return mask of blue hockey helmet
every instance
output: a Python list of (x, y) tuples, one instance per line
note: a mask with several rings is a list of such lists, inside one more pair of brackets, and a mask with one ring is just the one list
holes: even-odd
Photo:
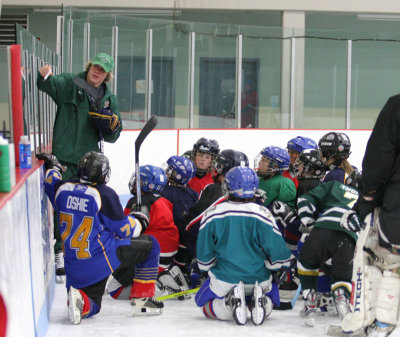
[(195, 175), (196, 169), (194, 163), (189, 159), (185, 157), (181, 156), (172, 156), (167, 160), (166, 165), (165, 171), (167, 175), (170, 182), (180, 185), (186, 185)]
[[(268, 175), (271, 173), (276, 172), (281, 173), (289, 168), (290, 161), (290, 157), (287, 151), (279, 147), (275, 146), (268, 146), (261, 150), (261, 151), (256, 157), (254, 161), (254, 166), (260, 176)], [(264, 168), (262, 162), (268, 159), (268, 166)]]
[(223, 185), (223, 190), (227, 195), (242, 199), (253, 198), (256, 191), (258, 187), (258, 178), (255, 172), (251, 168), (247, 167), (235, 166), (226, 173), (225, 178)]
[[(162, 168), (151, 165), (145, 165), (139, 167), (141, 188), (143, 191), (150, 192), (159, 192), (165, 186), (167, 182), (167, 178), (165, 173)], [(131, 194), (136, 195), (136, 174), (134, 173), (131, 178), (129, 182), (129, 189)]]
[(306, 149), (317, 149), (318, 147), (317, 143), (313, 140), (309, 138), (300, 136), (298, 136), (294, 138), (289, 140), (287, 144), (287, 149), (296, 151), (300, 153)]

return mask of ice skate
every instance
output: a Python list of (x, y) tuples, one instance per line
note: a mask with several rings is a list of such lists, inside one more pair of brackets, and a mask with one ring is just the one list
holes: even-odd
[(343, 289), (339, 288), (333, 292), (333, 294), (335, 303), (338, 314), (340, 318), (340, 320), (343, 320), (346, 314), (348, 314), (350, 311), (348, 300)]
[(300, 317), (302, 317), (306, 326), (313, 327), (314, 327), (314, 319), (316, 314), (317, 300), (317, 296), (314, 288), (308, 294), (306, 299), (305, 300), (304, 306), (302, 310), (300, 312)]
[(234, 319), (238, 325), (244, 325), (247, 320), (247, 309), (245, 299), (244, 286), (241, 280), (238, 285), (232, 288), (225, 298), (225, 304), (230, 307)]
[[(162, 296), (164, 295), (168, 295), (184, 291), (189, 290), (189, 287), (184, 276), (182, 272), (178, 266), (173, 266), (173, 267), (162, 272), (157, 279), (156, 284)], [(190, 293), (182, 296), (178, 297), (178, 299), (190, 298)]]
[(250, 309), (252, 322), (256, 325), (261, 325), (264, 321), (264, 319), (270, 315), (273, 307), (272, 302), (270, 298), (264, 294), (262, 288), (259, 286), (257, 281), (256, 281), (253, 292), (253, 296), (252, 296)]
[(110, 276), (107, 283), (107, 284), (105, 288), (105, 295), (109, 294), (112, 298), (120, 300), (129, 300), (131, 287), (127, 286), (128, 287), (125, 287), (117, 280), (111, 275)]
[(131, 312), (131, 316), (146, 316), (159, 315), (162, 313), (162, 309), (164, 306), (164, 304), (154, 298), (146, 297), (142, 297), (144, 298), (132, 298), (131, 301), (132, 310)]
[(338, 314), (334, 300), (333, 296), (331, 292), (329, 292), (319, 293), (321, 292), (317, 293), (317, 311), (320, 315), (327, 316), (335, 316)]
[(366, 337), (386, 337), (390, 336), (393, 331), (395, 330), (396, 326), (391, 324), (383, 323), (377, 320), (375, 320), (373, 324), (371, 326), (367, 327), (365, 331), (366, 333)]
[(80, 292), (76, 289), (72, 287), (70, 287), (68, 294), (68, 315), (71, 322), (76, 325), (80, 324), (81, 320), (82, 311), (84, 303), (84, 300)]
[(65, 276), (64, 258), (64, 254), (62, 250), (58, 250), (55, 254), (56, 272), (56, 276)]

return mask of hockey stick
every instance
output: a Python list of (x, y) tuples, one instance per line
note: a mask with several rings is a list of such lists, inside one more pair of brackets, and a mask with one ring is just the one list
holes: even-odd
[[(101, 106), (101, 101), (103, 97), (100, 95), (97, 89), (82, 78), (78, 77), (74, 77), (73, 81), (76, 85), (87, 92), (90, 96), (94, 98), (96, 105), (94, 108), (99, 109)], [(102, 130), (100, 128), (98, 129), (100, 141), (100, 151), (103, 155), (104, 151), (104, 139)]]
[(155, 299), (161, 301), (170, 299), (182, 296), (186, 294), (197, 293), (200, 288), (200, 287), (192, 289), (191, 289), (184, 291), (167, 295), (158, 297)]
[(141, 146), (143, 142), (150, 132), (154, 129), (158, 122), (157, 118), (153, 115), (146, 123), (144, 126), (136, 139), (135, 144), (135, 164), (136, 186), (136, 211), (141, 211), (141, 189), (140, 180), (139, 159), (139, 151)]

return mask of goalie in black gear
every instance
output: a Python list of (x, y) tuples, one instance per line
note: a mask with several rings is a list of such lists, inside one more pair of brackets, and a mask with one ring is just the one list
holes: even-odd
[[(382, 335), (389, 335), (399, 323), (399, 302), (400, 292), (399, 263), (400, 235), (399, 225), (400, 211), (400, 200), (399, 196), (400, 186), (400, 131), (399, 127), (400, 115), (400, 95), (390, 97), (380, 112), (367, 145), (362, 165), (363, 172), (361, 193), (358, 200), (353, 209), (361, 218), (366, 226), (360, 234), (360, 238), (356, 245), (360, 245), (356, 255), (355, 254), (353, 280), (361, 290), (352, 306), (354, 313), (344, 320), (342, 326), (344, 331), (349, 332), (361, 329), (374, 330)], [(362, 246), (361, 238), (365, 238)]]

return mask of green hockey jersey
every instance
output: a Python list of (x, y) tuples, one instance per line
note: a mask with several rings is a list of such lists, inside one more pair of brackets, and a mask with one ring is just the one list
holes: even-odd
[(299, 216), (303, 225), (307, 227), (311, 226), (347, 232), (355, 240), (357, 240), (357, 234), (347, 230), (341, 227), (340, 222), (342, 217), (345, 212), (351, 209), (358, 198), (358, 191), (351, 187), (343, 184), (337, 181), (330, 181), (319, 185), (307, 193), (298, 198), (297, 204)]

